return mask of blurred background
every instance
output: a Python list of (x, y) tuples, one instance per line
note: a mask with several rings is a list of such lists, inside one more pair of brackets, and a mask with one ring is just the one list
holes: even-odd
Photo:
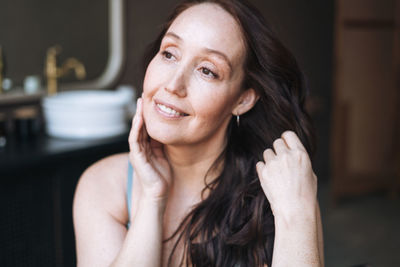
[[(142, 57), (146, 47), (156, 36), (168, 14), (179, 1), (175, 0), (156, 1), (110, 0), (59, 0), (53, 1), (3, 0), (0, 13), (0, 266), (75, 266), (75, 252), (71, 210), (74, 190), (80, 175), (87, 166), (104, 156), (128, 150), (127, 137), (132, 101), (141, 91), (143, 72)], [(307, 77), (310, 93), (307, 107), (314, 120), (318, 136), (318, 148), (313, 165), (319, 180), (319, 195), (324, 229), (326, 266), (400, 266), (400, 140), (400, 0), (356, 0), (294, 1), (250, 0), (264, 15), (281, 40), (294, 54)], [(92, 121), (99, 117), (113, 125), (91, 125)]]

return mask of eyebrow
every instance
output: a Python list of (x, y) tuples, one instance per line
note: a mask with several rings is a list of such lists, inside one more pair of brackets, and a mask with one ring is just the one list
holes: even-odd
[[(224, 59), (224, 61), (226, 61), (231, 71), (233, 70), (232, 65), (228, 57), (223, 52), (216, 50), (208, 48), (203, 48), (203, 49), (206, 53), (210, 53), (215, 54), (220, 57)], [(176, 39), (181, 42), (182, 40), (182, 38), (178, 35), (173, 32), (168, 32), (163, 36), (168, 36), (173, 38)]]
[(169, 36), (179, 40), (180, 42), (182, 39), (182, 38), (176, 34), (172, 32), (168, 32), (163, 36)]
[(227, 63), (231, 71), (233, 70), (232, 65), (228, 57), (223, 53), (217, 50), (210, 49), (208, 48), (204, 48), (204, 50), (208, 53), (216, 54), (218, 56), (223, 58)]

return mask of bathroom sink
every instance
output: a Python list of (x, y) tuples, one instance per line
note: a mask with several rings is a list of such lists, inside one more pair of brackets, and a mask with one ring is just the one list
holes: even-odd
[(134, 91), (125, 87), (115, 91), (103, 90), (90, 90), (70, 91), (58, 93), (57, 95), (44, 97), (42, 102), (43, 112), (47, 134), (54, 137), (73, 139), (84, 139), (103, 138), (110, 137), (122, 134), (128, 131), (128, 120), (132, 113), (135, 95)]

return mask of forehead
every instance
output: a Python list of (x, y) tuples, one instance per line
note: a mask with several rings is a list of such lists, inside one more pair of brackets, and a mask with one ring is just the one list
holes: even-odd
[(217, 4), (207, 3), (203, 3), (192, 6), (181, 13), (173, 22), (167, 32), (173, 32), (181, 37), (184, 42), (192, 44), (201, 47), (220, 51), (226, 54), (233, 62), (244, 58), (245, 48), (242, 34), (239, 26), (235, 19), (226, 11)]

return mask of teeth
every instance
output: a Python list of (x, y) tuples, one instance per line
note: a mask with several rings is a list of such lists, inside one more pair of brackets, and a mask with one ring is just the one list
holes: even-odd
[(183, 116), (184, 114), (177, 112), (177, 111), (170, 108), (166, 106), (161, 104), (157, 104), (157, 105), (162, 111), (171, 115), (174, 115)]

